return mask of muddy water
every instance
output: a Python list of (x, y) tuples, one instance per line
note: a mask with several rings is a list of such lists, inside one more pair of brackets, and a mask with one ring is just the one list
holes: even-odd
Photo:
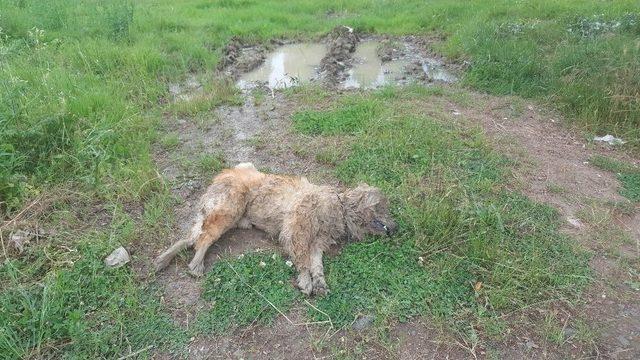
[(269, 88), (276, 89), (289, 87), (300, 83), (307, 82), (315, 78), (320, 61), (326, 51), (326, 45), (319, 43), (299, 43), (297, 44), (290, 44), (281, 46), (269, 55), (263, 64), (256, 69), (243, 75), (238, 84), (240, 88), (250, 88), (252, 83), (261, 82), (266, 82)]
[[(389, 84), (401, 84), (413, 81), (422, 81), (426, 79), (433, 81), (453, 82), (457, 79), (443, 68), (443, 64), (435, 59), (424, 57), (409, 44), (405, 44), (406, 51), (404, 55), (398, 59), (383, 63), (378, 56), (377, 49), (380, 45), (380, 41), (374, 40), (364, 40), (358, 44), (353, 57), (352, 67), (348, 70), (346, 79), (339, 86), (345, 88), (374, 88)], [(270, 89), (281, 89), (316, 80), (320, 77), (319, 72), (320, 61), (325, 56), (327, 49), (325, 44), (319, 43), (299, 43), (280, 46), (268, 55), (264, 63), (254, 70), (241, 75), (238, 86), (243, 89), (250, 89), (258, 85), (266, 84)], [(410, 65), (414, 65), (413, 70), (409, 71)]]
[(452, 74), (444, 69), (441, 62), (433, 59), (424, 59), (422, 62), (422, 68), (425, 74), (431, 79), (436, 81), (440, 81), (450, 83), (457, 81), (457, 77)]
[(408, 61), (404, 59), (399, 59), (384, 63), (379, 58), (377, 54), (377, 49), (380, 44), (379, 41), (370, 40), (359, 43), (353, 56), (354, 60), (353, 66), (348, 72), (348, 79), (342, 84), (346, 88), (373, 88), (387, 84), (396, 82), (401, 76), (406, 65), (408, 65)]

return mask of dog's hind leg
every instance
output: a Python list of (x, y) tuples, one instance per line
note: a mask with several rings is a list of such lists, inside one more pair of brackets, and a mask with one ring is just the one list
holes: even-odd
[(159, 256), (158, 256), (154, 262), (156, 271), (159, 271), (165, 268), (176, 255), (180, 251), (190, 246), (193, 246), (196, 240), (199, 236), (201, 234), (204, 217), (202, 214), (198, 214), (198, 216), (195, 222), (190, 231), (188, 238), (183, 239), (173, 244), (172, 246)]
[(241, 183), (234, 181), (214, 185), (220, 187), (214, 192), (216, 196), (212, 196), (204, 205), (206, 215), (202, 223), (200, 234), (196, 237), (194, 246), (196, 253), (189, 265), (190, 273), (195, 276), (202, 276), (204, 268), (204, 258), (208, 248), (226, 232), (235, 227), (238, 222), (243, 216), (246, 209), (248, 192), (248, 188)]

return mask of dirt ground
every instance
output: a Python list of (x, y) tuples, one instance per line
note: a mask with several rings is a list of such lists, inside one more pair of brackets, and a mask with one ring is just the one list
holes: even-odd
[[(640, 357), (640, 295), (624, 283), (626, 270), (619, 260), (637, 261), (639, 257), (638, 244), (640, 240), (640, 212), (637, 207), (621, 211), (617, 205), (628, 202), (618, 194), (619, 183), (614, 174), (600, 170), (589, 163), (592, 155), (599, 154), (638, 163), (614, 147), (590, 143), (564, 126), (560, 116), (533, 103), (523, 103), (519, 100), (472, 93), (473, 99), (464, 106), (451, 100), (421, 104), (425, 113), (448, 113), (451, 119), (464, 125), (481, 127), (495, 148), (522, 164), (514, 172), (513, 187), (536, 201), (547, 203), (559, 210), (566, 222), (563, 230), (593, 254), (594, 283), (586, 292), (579, 314), (560, 305), (553, 310), (557, 318), (565, 321), (564, 332), (567, 336), (562, 344), (549, 346), (533, 331), (524, 326), (502, 343), (492, 343), (489, 350), (462, 342), (456, 335), (434, 326), (424, 319), (414, 319), (409, 322), (392, 325), (388, 333), (388, 341), (382, 344), (371, 330), (335, 329), (305, 323), (304, 315), (306, 304), (302, 304), (270, 326), (253, 325), (222, 336), (203, 335), (191, 340), (188, 350), (188, 358), (252, 359), (259, 358), (282, 359), (307, 359), (352, 357), (372, 359), (513, 358), (604, 358), (631, 359)], [(299, 106), (278, 91), (258, 102), (246, 95), (243, 106), (220, 106), (206, 123), (187, 118), (167, 119), (165, 132), (179, 136), (179, 146), (169, 151), (157, 146), (155, 157), (160, 170), (180, 204), (176, 209), (177, 228), (173, 236), (154, 246), (154, 255), (178, 239), (188, 228), (192, 209), (210, 179), (189, 173), (182, 164), (184, 160), (203, 153), (222, 154), (229, 165), (249, 160), (259, 168), (274, 172), (306, 175), (312, 182), (337, 184), (330, 167), (316, 162), (313, 151), (327, 144), (295, 133), (290, 129), (290, 116)], [(171, 310), (176, 322), (188, 327), (197, 312), (208, 307), (200, 297), (202, 280), (186, 276), (187, 258), (180, 258), (158, 276), (158, 282), (164, 285), (164, 300)], [(209, 251), (205, 263), (207, 269), (220, 257), (237, 255), (251, 249), (274, 249), (274, 244), (263, 233), (253, 230), (237, 230), (228, 234)], [(584, 213), (607, 210), (613, 222), (634, 241), (613, 245), (594, 240), (593, 233), (598, 225), (584, 220)], [(575, 331), (570, 325), (574, 319), (583, 319), (599, 333), (589, 346), (572, 341)], [(529, 320), (537, 314), (512, 314)], [(171, 357), (167, 354), (154, 354), (159, 358)]]

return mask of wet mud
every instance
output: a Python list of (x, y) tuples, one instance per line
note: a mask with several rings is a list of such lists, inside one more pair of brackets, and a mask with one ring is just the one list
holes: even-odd
[(334, 29), (323, 41), (280, 44), (270, 51), (254, 46), (243, 46), (234, 40), (223, 51), (223, 73), (236, 79), (238, 87), (244, 90), (264, 87), (272, 90), (288, 88), (307, 83), (318, 83), (331, 87), (347, 89), (370, 89), (388, 85), (403, 85), (415, 82), (425, 84), (436, 82), (452, 83), (456, 81), (455, 68), (429, 53), (422, 39), (410, 36), (399, 38), (391, 38), (376, 36), (359, 36), (352, 28), (341, 26)]

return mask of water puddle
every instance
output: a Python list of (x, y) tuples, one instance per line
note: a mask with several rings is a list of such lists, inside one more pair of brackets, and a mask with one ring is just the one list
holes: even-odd
[[(411, 44), (404, 43), (405, 50), (399, 58), (384, 62), (379, 58), (377, 50), (381, 43), (377, 40), (364, 40), (359, 43), (353, 56), (352, 66), (346, 71), (346, 79), (337, 85), (343, 88), (374, 88), (390, 84), (402, 84), (414, 81), (433, 81), (452, 82), (456, 81), (456, 77), (444, 69), (443, 63), (438, 60), (421, 56)], [(246, 90), (265, 85), (271, 89), (282, 89), (313, 81), (320, 79), (319, 69), (321, 60), (327, 52), (327, 45), (320, 43), (299, 43), (280, 46), (268, 55), (265, 61), (257, 68), (242, 75), (237, 83), (239, 87)]]
[(405, 68), (409, 63), (407, 59), (398, 59), (383, 63), (377, 54), (377, 48), (381, 45), (379, 41), (370, 40), (359, 43), (353, 57), (354, 62), (352, 67), (348, 72), (348, 77), (342, 85), (346, 88), (373, 88), (396, 82), (401, 78)]
[(239, 87), (244, 89), (253, 87), (258, 82), (266, 83), (269, 88), (274, 89), (278, 89), (290, 87), (295, 85), (313, 80), (317, 77), (317, 73), (320, 61), (326, 51), (326, 45), (319, 43), (300, 43), (294, 44), (283, 45), (268, 55), (264, 63), (254, 70), (242, 75), (238, 83)]

